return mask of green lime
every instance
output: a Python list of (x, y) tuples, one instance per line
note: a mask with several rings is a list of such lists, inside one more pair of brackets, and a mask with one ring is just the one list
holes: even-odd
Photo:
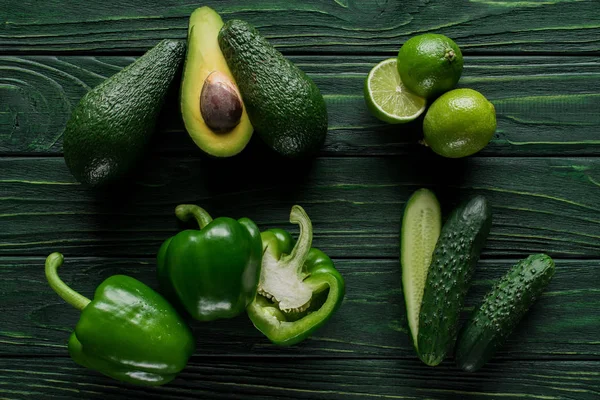
[(380, 120), (390, 123), (403, 123), (411, 121), (417, 118), (426, 109), (426, 100), (412, 93), (406, 89), (399, 76), (395, 58), (391, 58), (383, 61), (376, 65), (370, 72), (365, 82), (364, 89), (364, 98), (371, 113)]
[(423, 128), (425, 143), (435, 152), (445, 157), (456, 158), (468, 156), (477, 152), (484, 148), (492, 138), (496, 128), (496, 115), (494, 106), (480, 93), (471, 89), (455, 89), (444, 94), (434, 101), (425, 116)]
[(398, 68), (401, 79), (410, 90), (422, 97), (431, 98), (450, 90), (456, 85), (460, 78), (463, 68), (463, 58), (460, 49), (452, 39), (440, 34), (423, 34), (411, 38), (403, 44), (398, 53)]

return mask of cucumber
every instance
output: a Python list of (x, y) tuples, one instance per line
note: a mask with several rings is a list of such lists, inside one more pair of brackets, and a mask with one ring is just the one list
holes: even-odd
[(419, 315), (427, 274), (435, 246), (441, 230), (441, 212), (439, 202), (433, 193), (426, 189), (420, 189), (413, 194), (408, 201), (405, 208), (402, 223), (400, 251), (400, 261), (402, 269), (402, 283), (409, 327), (415, 348), (418, 350), (418, 344), (417, 340)]
[(456, 337), (460, 313), (471, 279), (474, 269), (491, 227), (492, 216), (490, 207), (486, 199), (481, 196), (477, 196), (454, 210), (443, 227), (435, 248), (432, 260), (427, 277), (419, 318), (418, 343), (418, 354), (421, 360), (428, 365), (433, 366), (438, 365), (446, 356), (449, 350), (453, 347)]
[(535, 254), (521, 261), (509, 270), (485, 297), (481, 305), (472, 315), (461, 332), (456, 349), (456, 361), (458, 366), (465, 371), (474, 372), (481, 368), (495, 353), (503, 344), (518, 323), (549, 283), (555, 272), (555, 265), (553, 260), (545, 254)]

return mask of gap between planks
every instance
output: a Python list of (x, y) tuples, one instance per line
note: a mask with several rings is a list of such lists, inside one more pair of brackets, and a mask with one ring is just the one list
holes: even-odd
[[(340, 361), (348, 360), (373, 361), (381, 360), (410, 361), (414, 361), (418, 356), (376, 356), (368, 355), (362, 356), (326, 355), (279, 354), (265, 354), (261, 355), (251, 354), (246, 355), (240, 354), (223, 354), (201, 355), (194, 354), (190, 357), (189, 362), (223, 361), (254, 361), (292, 359), (296, 359), (306, 361), (323, 361), (327, 360)], [(492, 360), (497, 361), (520, 362), (543, 362), (547, 363), (566, 362), (598, 362), (600, 366), (600, 356), (596, 357), (550, 357), (546, 356), (538, 358), (533, 357), (517, 358), (497, 356)], [(64, 354), (20, 354), (16, 353), (8, 354), (4, 354), (0, 353), (0, 359), (60, 359), (71, 358), (66, 351)], [(449, 363), (454, 361), (454, 357), (450, 357), (444, 360)]]
[[(495, 154), (471, 156), (467, 158), (474, 159), (478, 158), (483, 159), (504, 158), (527, 159), (525, 158), (536, 159), (549, 159), (566, 158), (570, 159), (583, 158), (594, 159), (600, 157), (600, 153), (596, 154), (586, 154), (570, 153), (566, 155), (558, 153), (552, 154), (537, 154), (515, 153), (513, 154)], [(337, 159), (346, 158), (350, 159), (369, 158), (379, 158), (383, 159), (412, 157), (410, 155), (388, 154), (363, 154), (331, 153), (328, 152), (314, 157), (313, 160), (320, 159), (324, 160), (329, 159)], [(203, 154), (189, 156), (190, 151), (201, 151), (197, 148), (190, 147), (189, 149), (162, 151), (161, 152), (150, 150), (146, 155), (166, 159), (173, 158), (189, 160), (194, 159), (203, 159), (209, 157)], [(64, 158), (64, 153), (39, 153), (41, 152), (30, 153), (16, 152), (16, 153), (0, 151), (0, 158), (5, 159), (21, 159)]]
[[(133, 255), (129, 254), (117, 255), (102, 256), (79, 256), (75, 255), (69, 256), (69, 260), (117, 260), (124, 259), (146, 261), (151, 262), (155, 261), (155, 255)], [(387, 256), (375, 257), (345, 256), (334, 256), (332, 260), (342, 260), (346, 261), (350, 260), (363, 261), (399, 261), (398, 257)], [(0, 264), (6, 260), (21, 260), (32, 261), (39, 260), (42, 264), (47, 257), (41, 256), (33, 256), (25, 254), (17, 254), (8, 255), (4, 254), (0, 255)], [(579, 261), (584, 261), (587, 263), (597, 262), (600, 266), (600, 258), (592, 256), (580, 256), (577, 258), (552, 257), (553, 261), (575, 263)], [(488, 257), (484, 256), (480, 257), (480, 261), (495, 261), (495, 260), (511, 262), (517, 263), (521, 258), (509, 255), (497, 255), (492, 257)]]
[[(105, 51), (69, 50), (35, 50), (31, 51), (0, 51), (0, 56), (16, 57), (27, 56), (108, 56), (137, 57), (143, 55), (146, 51), (142, 50), (138, 51), (126, 50), (121, 51), (109, 50)], [(462, 52), (463, 56), (474, 57), (550, 57), (555, 58), (600, 56), (600, 50), (596, 51), (552, 52), (536, 51), (490, 51), (466, 50)], [(329, 57), (382, 57), (382, 59), (396, 56), (398, 52), (382, 51), (355, 52), (335, 51), (331, 52), (319, 51), (297, 51), (289, 50), (281, 53), (285, 56)], [(184, 41), (184, 38), (174, 39)]]

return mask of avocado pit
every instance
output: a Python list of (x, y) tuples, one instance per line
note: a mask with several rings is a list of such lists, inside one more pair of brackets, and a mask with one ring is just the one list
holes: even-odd
[(212, 130), (218, 133), (224, 133), (230, 131), (238, 125), (241, 119), (243, 111), (243, 104), (238, 91), (234, 83), (224, 74), (218, 71), (213, 71), (207, 77), (204, 83), (200, 96), (199, 102), (201, 114), (207, 126)]

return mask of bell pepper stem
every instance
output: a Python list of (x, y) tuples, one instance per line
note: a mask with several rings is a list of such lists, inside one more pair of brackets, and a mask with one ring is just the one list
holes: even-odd
[(50, 287), (65, 301), (77, 309), (81, 311), (92, 301), (78, 293), (65, 284), (59, 277), (57, 271), (60, 266), (62, 266), (64, 258), (61, 253), (55, 252), (48, 256), (45, 263), (45, 274)]
[(184, 222), (188, 222), (191, 218), (195, 218), (201, 230), (212, 221), (212, 218), (208, 212), (199, 206), (187, 204), (181, 204), (176, 207), (175, 212), (177, 218)]
[(312, 245), (313, 233), (312, 224), (310, 219), (303, 208), (295, 204), (292, 208), (290, 215), (290, 222), (299, 225), (300, 231), (297, 242), (292, 250), (290, 255), (286, 257), (286, 261), (294, 263), (298, 273), (300, 273), (303, 267)]

